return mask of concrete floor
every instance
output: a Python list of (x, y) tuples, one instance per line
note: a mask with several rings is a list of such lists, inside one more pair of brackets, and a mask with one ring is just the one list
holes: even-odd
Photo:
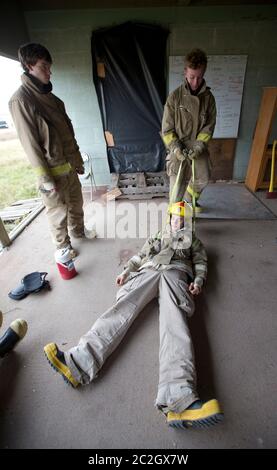
[[(158, 312), (156, 303), (152, 302), (141, 314), (120, 346), (108, 360), (95, 382), (88, 386), (75, 390), (66, 385), (60, 376), (49, 367), (42, 350), (45, 344), (54, 341), (63, 349), (75, 345), (81, 334), (87, 331), (96, 318), (113, 303), (117, 289), (113, 280), (123, 267), (124, 260), (142, 245), (143, 239), (77, 241), (74, 246), (81, 252), (74, 263), (80, 275), (69, 281), (62, 281), (53, 258), (53, 247), (49, 234), (44, 210), (0, 257), (0, 307), (4, 314), (3, 333), (13, 319), (20, 317), (28, 320), (29, 330), (26, 337), (14, 352), (0, 361), (0, 448), (84, 448), (97, 449), (112, 448), (145, 449), (214, 448), (277, 448), (277, 413), (276, 408), (277, 370), (276, 260), (277, 244), (277, 220), (243, 221), (199, 220), (197, 224), (198, 235), (205, 244), (209, 255), (209, 278), (204, 292), (197, 300), (197, 309), (190, 322), (196, 353), (199, 393), (204, 398), (218, 397), (226, 414), (224, 422), (208, 430), (174, 430), (167, 427), (163, 416), (156, 411), (153, 405), (156, 395), (158, 376)], [(47, 271), (52, 290), (30, 295), (22, 301), (12, 301), (7, 294), (25, 274), (36, 270)], [(271, 209), (277, 213), (277, 201), (270, 201)], [(87, 203), (86, 214), (90, 213), (92, 205)]]

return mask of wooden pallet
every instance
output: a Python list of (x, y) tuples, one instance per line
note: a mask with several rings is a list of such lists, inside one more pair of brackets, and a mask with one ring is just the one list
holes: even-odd
[[(5, 208), (0, 211), (0, 252), (4, 248), (10, 245), (11, 243), (22, 231), (41, 211), (45, 207), (40, 197), (26, 200), (21, 200), (14, 203), (10, 206)], [(13, 224), (14, 228), (8, 233), (7, 228), (4, 223), (9, 224)]]
[(113, 173), (111, 174), (112, 182), (112, 189), (119, 188), (122, 194), (118, 198), (139, 199), (146, 199), (156, 197), (168, 197), (169, 189), (169, 180), (166, 172), (158, 172), (154, 173), (146, 172), (140, 172), (138, 173), (131, 173), (119, 174)]
[(3, 222), (14, 221), (18, 219), (20, 219), (26, 216), (30, 213), (37, 209), (39, 207), (43, 206), (43, 204), (41, 198), (31, 198), (33, 199), (21, 200), (20, 200), (14, 203), (10, 206), (0, 210), (0, 216), (3, 221)]

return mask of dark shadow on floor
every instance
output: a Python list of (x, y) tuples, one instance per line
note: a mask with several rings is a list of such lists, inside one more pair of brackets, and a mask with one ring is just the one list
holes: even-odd
[(209, 311), (208, 306), (206, 301), (205, 294), (208, 290), (216, 295), (218, 281), (216, 257), (216, 253), (210, 251), (208, 255), (209, 259), (208, 279), (206, 284), (204, 286), (203, 291), (197, 299), (196, 297), (196, 306), (194, 315), (190, 319), (189, 324), (195, 351), (195, 356), (197, 375), (198, 391), (200, 398), (205, 400), (213, 398), (217, 396), (215, 388), (215, 379), (213, 365), (213, 361), (207, 328), (207, 318), (213, 313)]
[(3, 358), (0, 358), (0, 422), (2, 423), (0, 426), (0, 442), (4, 442), (4, 436), (3, 434), (5, 430), (3, 424), (6, 413), (10, 414), (9, 408), (12, 403), (14, 394), (17, 386), (18, 376), (19, 372), (23, 366), (23, 362), (20, 356), (17, 352), (13, 351)]

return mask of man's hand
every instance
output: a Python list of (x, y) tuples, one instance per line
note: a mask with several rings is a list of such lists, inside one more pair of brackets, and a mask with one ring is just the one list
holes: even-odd
[(76, 168), (76, 170), (77, 174), (82, 175), (85, 173), (84, 167), (83, 166), (81, 167)]
[(117, 276), (116, 280), (116, 284), (119, 286), (123, 285), (124, 284), (127, 277), (127, 274), (119, 274), (121, 275)]
[(180, 148), (176, 148), (174, 151), (174, 153), (176, 156), (177, 160), (181, 161), (181, 162), (185, 160), (187, 158), (187, 154), (182, 150)]
[(207, 147), (205, 143), (199, 140), (200, 141), (195, 141), (193, 145), (191, 150), (190, 150), (188, 155), (191, 160), (196, 159), (202, 154), (206, 151)]
[(47, 195), (57, 192), (57, 188), (55, 186), (53, 182), (43, 182), (39, 188), (39, 189), (41, 192), (42, 193), (49, 194)]
[(189, 286), (189, 290), (192, 295), (199, 295), (201, 291), (201, 287), (196, 284), (195, 284), (192, 282)]
[(193, 150), (189, 150), (188, 156), (191, 161), (197, 158), (197, 157), (194, 151)]

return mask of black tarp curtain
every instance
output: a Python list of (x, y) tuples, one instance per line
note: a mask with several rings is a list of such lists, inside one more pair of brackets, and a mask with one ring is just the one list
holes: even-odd
[(93, 68), (93, 78), (98, 99), (107, 146), (108, 161), (111, 173), (157, 172), (164, 169), (165, 163), (165, 149), (160, 135), (163, 107), (166, 97), (166, 43), (169, 32), (159, 26), (129, 22), (115, 27), (98, 30), (92, 33), (91, 45)]

